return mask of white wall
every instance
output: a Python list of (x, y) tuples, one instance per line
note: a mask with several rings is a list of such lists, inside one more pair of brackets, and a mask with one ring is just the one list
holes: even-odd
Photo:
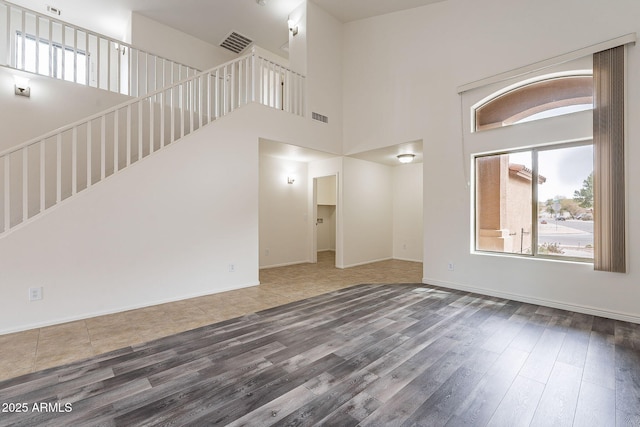
[(404, 260), (422, 262), (423, 258), (423, 165), (420, 163), (395, 166), (392, 170), (393, 214), (393, 258)]
[(155, 54), (199, 69), (203, 71), (236, 58), (236, 54), (225, 49), (203, 41), (192, 36), (133, 12), (131, 19), (131, 44), (135, 47)]
[[(51, 131), (132, 99), (123, 95), (87, 87), (64, 81), (8, 69), (0, 66), (0, 127), (2, 135), (0, 139), (0, 151), (10, 148)], [(29, 98), (14, 95), (14, 75), (28, 76), (30, 80), (31, 94)]]
[(343, 203), (344, 251), (344, 266), (348, 267), (392, 258), (392, 236), (393, 220), (391, 166), (345, 157), (344, 161)]
[[(0, 240), (0, 253), (3, 293), (0, 303), (0, 324), (3, 332), (148, 305), (245, 286), (258, 284), (257, 269), (257, 152), (255, 138), (221, 124), (204, 129), (110, 178), (52, 211), (28, 226), (17, 230)], [(31, 286), (44, 286), (44, 300), (28, 303), (25, 292)], [(230, 273), (227, 266), (234, 262), (237, 271)]]
[[(260, 268), (300, 263), (309, 261), (308, 253), (309, 241), (307, 231), (309, 221), (308, 208), (308, 185), (307, 180), (308, 170), (307, 163), (277, 158), (261, 154), (259, 169), (259, 252)], [(287, 184), (287, 177), (291, 177), (295, 180), (293, 184)]]
[(319, 178), (317, 180), (317, 203), (324, 205), (335, 205), (337, 200), (336, 187), (336, 175)]
[[(593, 0), (583, 3), (544, 0), (535, 3), (492, 0), (477, 2), (466, 0), (450, 0), (413, 10), (346, 24), (344, 38), (345, 152), (355, 152), (389, 145), (389, 141), (424, 139), (424, 278), (426, 282), (632, 320), (640, 322), (640, 273), (633, 268), (640, 264), (640, 196), (640, 169), (631, 167), (627, 170), (629, 274), (596, 273), (591, 265), (471, 254), (471, 190), (468, 186), (471, 154), (463, 151), (461, 115), (466, 115), (456, 90), (458, 86), (626, 34), (640, 31), (640, 4), (634, 0), (607, 1)], [(628, 118), (640, 115), (640, 99), (636, 95), (640, 89), (640, 47), (635, 46), (628, 48)], [(640, 136), (640, 121), (627, 119), (628, 133), (627, 161), (630, 166), (640, 162), (640, 151), (633, 149)], [(448, 261), (455, 262), (455, 271), (447, 271)]]
[(307, 4), (307, 62), (308, 114), (309, 118), (312, 112), (316, 112), (328, 117), (328, 124), (317, 124), (328, 129), (330, 139), (341, 145), (342, 141), (343, 121), (342, 94), (342, 67), (343, 24), (309, 0)]
[[(307, 121), (280, 111), (253, 104), (244, 107), (113, 176), (55, 207), (38, 219), (0, 238), (0, 281), (3, 293), (0, 303), (0, 333), (16, 331), (243, 287), (258, 285), (259, 137), (288, 142), (303, 140), (309, 146), (320, 146), (321, 140), (309, 129)], [(34, 286), (44, 286), (44, 300), (27, 302), (27, 290)], [(235, 264), (236, 272), (229, 272), (230, 263)]]
[(289, 58), (291, 69), (306, 76), (307, 72), (307, 63), (308, 59), (307, 54), (307, 2), (303, 1), (300, 5), (289, 14), (289, 18), (298, 28), (298, 34), (294, 36), (290, 30), (289, 32)]

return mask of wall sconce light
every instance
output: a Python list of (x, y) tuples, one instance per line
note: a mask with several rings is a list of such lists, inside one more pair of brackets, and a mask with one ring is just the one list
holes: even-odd
[(292, 35), (295, 36), (298, 34), (298, 26), (292, 21), (294, 20), (289, 19), (288, 22), (288, 27), (290, 32), (292, 32)]
[(414, 154), (406, 153), (408, 154), (403, 154), (397, 155), (397, 157), (400, 163), (407, 164), (405, 163), (410, 163), (414, 160), (415, 156)]
[(287, 177), (287, 183), (290, 184), (294, 184), (295, 180), (295, 179), (291, 177)]
[(15, 84), (14, 87), (15, 95), (30, 97), (30, 94), (29, 79), (24, 77), (18, 76), (14, 76), (14, 80)]

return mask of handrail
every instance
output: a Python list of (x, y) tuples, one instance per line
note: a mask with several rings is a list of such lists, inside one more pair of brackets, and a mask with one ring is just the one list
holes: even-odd
[[(140, 100), (136, 98), (122, 103), (89, 116), (67, 125), (58, 128), (48, 132), (40, 136), (27, 141), (0, 152), (0, 157), (19, 151), (24, 148), (35, 144), (43, 140), (55, 136), (60, 133), (73, 129), (73, 128), (104, 116), (131, 105), (138, 103)], [(143, 98), (152, 97), (162, 92), (170, 90), (183, 84), (199, 76), (205, 75), (219, 69), (232, 64), (238, 61), (250, 57), (254, 54), (251, 53), (229, 61), (205, 71), (201, 72), (195, 76), (185, 78), (162, 89), (158, 89), (145, 95)]]
[[(99, 88), (132, 96), (140, 96), (149, 92), (149, 86), (152, 81), (154, 91), (166, 85), (167, 71), (170, 70), (170, 84), (182, 79), (184, 70), (187, 78), (201, 70), (137, 48), (127, 43), (11, 3), (4, 0), (0, 0), (0, 8), (6, 7), (6, 34), (0, 34), (0, 39), (4, 36), (4, 43), (0, 43), (0, 49), (4, 48), (5, 52), (6, 64), (14, 68)], [(68, 59), (73, 60), (73, 68), (64, 63)], [(19, 12), (19, 19), (13, 19), (13, 11)], [(158, 85), (159, 73), (162, 77), (162, 84)], [(176, 66), (178, 77), (174, 77)], [(33, 44), (33, 48), (28, 47), (27, 43)], [(68, 34), (73, 40), (67, 40)], [(27, 49), (32, 50), (28, 56)]]
[(35, 138), (0, 153), (0, 236), (14, 229), (68, 198), (85, 189), (244, 105), (254, 102), (304, 117), (304, 76), (273, 61), (259, 56), (253, 48), (251, 53), (151, 92), (144, 96), (123, 103)]

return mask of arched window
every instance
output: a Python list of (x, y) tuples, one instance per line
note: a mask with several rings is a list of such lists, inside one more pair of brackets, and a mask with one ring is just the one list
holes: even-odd
[(490, 129), (544, 118), (552, 117), (593, 108), (593, 78), (591, 74), (583, 73), (577, 73), (572, 75), (554, 76), (544, 76), (534, 81), (528, 81), (493, 94), (474, 107), (475, 131)]

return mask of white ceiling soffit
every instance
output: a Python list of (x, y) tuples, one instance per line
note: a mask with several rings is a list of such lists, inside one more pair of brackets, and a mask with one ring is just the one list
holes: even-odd
[(302, 147), (265, 139), (259, 139), (259, 151), (260, 155), (268, 156), (285, 160), (295, 161), (308, 163), (309, 162), (322, 160), (341, 156), (339, 155)]
[(397, 157), (399, 154), (414, 154), (415, 157), (412, 163), (423, 163), (423, 140), (417, 140), (372, 150), (348, 155), (350, 157), (391, 166), (396, 166), (401, 165)]
[(349, 22), (386, 14), (404, 10), (411, 9), (439, 2), (445, 0), (311, 0), (316, 4), (342, 22)]

